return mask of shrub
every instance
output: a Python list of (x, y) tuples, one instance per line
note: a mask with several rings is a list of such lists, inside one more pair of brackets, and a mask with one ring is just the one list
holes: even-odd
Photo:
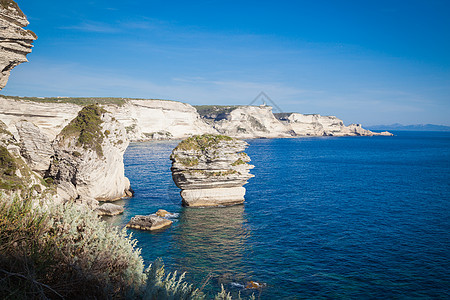
[(64, 138), (77, 137), (77, 146), (83, 147), (85, 149), (90, 149), (95, 150), (98, 156), (103, 157), (102, 143), (104, 138), (104, 135), (101, 130), (101, 125), (103, 122), (101, 118), (102, 114), (107, 111), (95, 104), (93, 104), (84, 107), (80, 110), (76, 118), (75, 118), (65, 127), (63, 129), (60, 134)]
[(75, 298), (84, 295), (89, 298), (121, 298), (139, 291), (146, 280), (140, 250), (135, 248), (136, 241), (126, 234), (125, 230), (119, 230), (98, 219), (96, 214), (73, 204), (63, 205), (51, 205), (46, 208), (29, 199), (22, 200), (17, 196), (10, 198), (1, 194), (0, 205), (0, 280), (0, 298), (52, 298), (56, 297)]

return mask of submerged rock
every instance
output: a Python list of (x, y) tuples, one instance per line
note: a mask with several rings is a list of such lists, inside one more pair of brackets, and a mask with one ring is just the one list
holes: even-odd
[(184, 206), (222, 206), (240, 204), (244, 202), (245, 189), (243, 186), (249, 178), (254, 177), (248, 171), (254, 167), (249, 164), (250, 158), (243, 152), (248, 145), (245, 141), (221, 135), (207, 135), (194, 136), (182, 141), (173, 151), (171, 156), (172, 164), (172, 176), (175, 183), (181, 190), (181, 194)]
[(126, 226), (126, 227), (135, 229), (151, 231), (166, 229), (172, 225), (173, 221), (165, 219), (156, 215), (149, 215), (147, 216), (137, 215), (130, 220)]

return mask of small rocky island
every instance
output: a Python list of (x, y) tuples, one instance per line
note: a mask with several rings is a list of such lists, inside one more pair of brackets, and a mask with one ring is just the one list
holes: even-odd
[(172, 162), (172, 176), (175, 183), (181, 190), (183, 205), (195, 207), (218, 206), (226, 206), (244, 203), (245, 188), (242, 186), (247, 183), (247, 180), (255, 176), (248, 172), (255, 166), (248, 164), (250, 160), (249, 156), (243, 152), (248, 145), (245, 141), (222, 135), (217, 135), (206, 134), (193, 136), (180, 142), (172, 152), (171, 158)]

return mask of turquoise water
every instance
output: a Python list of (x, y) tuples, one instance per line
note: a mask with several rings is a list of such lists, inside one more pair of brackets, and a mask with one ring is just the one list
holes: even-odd
[[(250, 140), (247, 151), (255, 167), (251, 172), (256, 176), (247, 183), (246, 204), (232, 207), (200, 209), (182, 207), (178, 188), (172, 182), (169, 155), (178, 142), (162, 142), (131, 144), (125, 155), (126, 172), (136, 193), (135, 198), (123, 200), (126, 210), (124, 215), (111, 219), (114, 223), (124, 225), (133, 215), (154, 213), (159, 207), (179, 214), (172, 227), (164, 232), (153, 233), (130, 230), (138, 240), (147, 264), (162, 256), (168, 270), (187, 271), (187, 279), (200, 287), (207, 279), (204, 290), (207, 294), (219, 290), (222, 283), (231, 293), (247, 295), (253, 292), (262, 299), (450, 299), (450, 133), (397, 132), (395, 137), (359, 137)], [(266, 284), (261, 290), (247, 290), (241, 287), (251, 280)]]

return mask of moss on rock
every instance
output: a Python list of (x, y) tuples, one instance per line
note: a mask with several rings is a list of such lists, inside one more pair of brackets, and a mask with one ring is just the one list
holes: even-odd
[(222, 135), (202, 134), (204, 135), (197, 135), (186, 139), (179, 143), (175, 150), (191, 150), (204, 151), (208, 149), (215, 149), (219, 148), (221, 141), (231, 141), (234, 139), (228, 136)]
[(91, 104), (82, 108), (75, 119), (74, 119), (62, 130), (60, 135), (64, 138), (78, 137), (76, 145), (85, 149), (93, 149), (99, 156), (103, 156), (102, 143), (104, 138), (104, 134), (101, 129), (101, 125), (103, 122), (101, 118), (102, 114), (107, 111), (95, 104)]

